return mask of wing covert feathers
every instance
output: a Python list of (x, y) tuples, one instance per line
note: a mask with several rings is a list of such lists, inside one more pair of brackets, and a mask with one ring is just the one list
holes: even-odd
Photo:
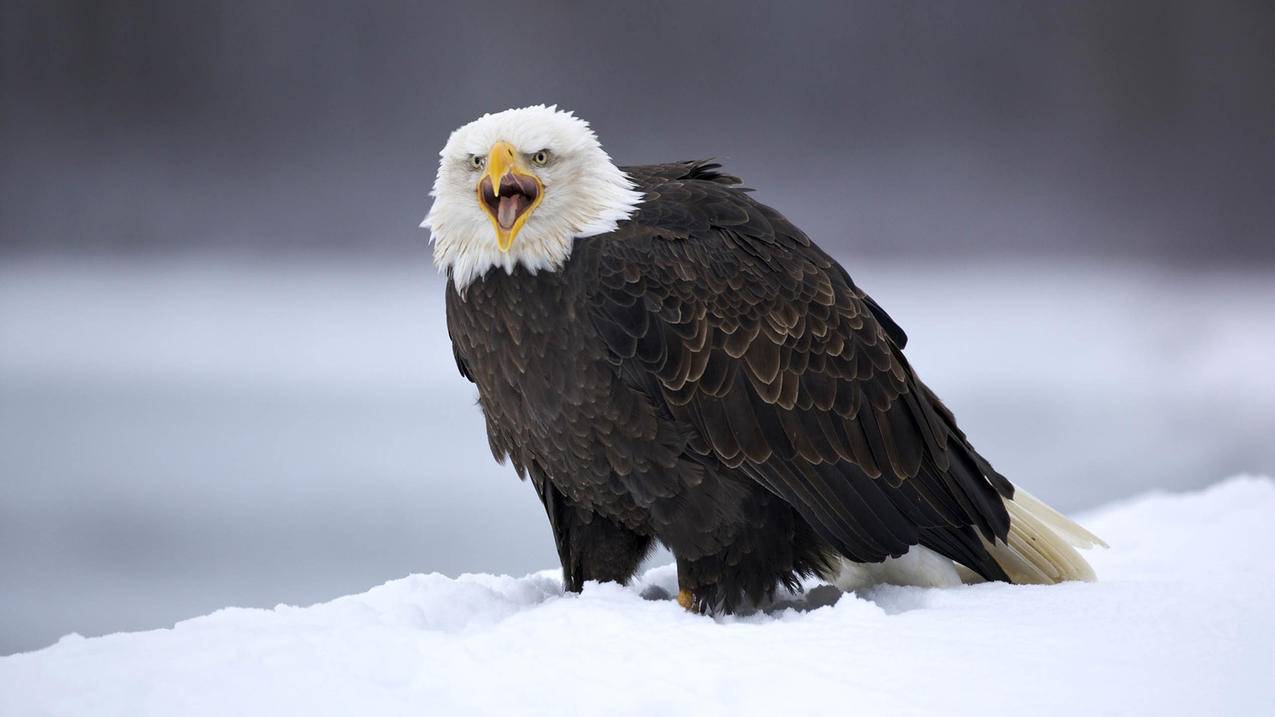
[(632, 219), (611, 234), (584, 240), (577, 249), (587, 267), (590, 315), (625, 383), (649, 397), (671, 421), (685, 428), (695, 460), (710, 461), (757, 482), (795, 508), (824, 540), (850, 559), (868, 563), (902, 555), (919, 542), (958, 560), (988, 579), (1006, 579), (982, 549), (976, 533), (989, 540), (1008, 538), (1009, 518), (1001, 498), (1013, 490), (970, 446), (949, 413), (917, 377), (900, 350), (907, 336), (871, 298), (854, 284), (844, 269), (776, 211), (752, 200), (712, 167), (698, 162), (628, 169), (641, 183), (646, 199)]

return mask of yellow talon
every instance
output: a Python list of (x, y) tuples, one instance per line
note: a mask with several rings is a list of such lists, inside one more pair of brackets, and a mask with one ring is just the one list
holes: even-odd
[(685, 610), (694, 612), (693, 604), (694, 604), (692, 593), (688, 590), (683, 589), (679, 591), (677, 598), (678, 604)]

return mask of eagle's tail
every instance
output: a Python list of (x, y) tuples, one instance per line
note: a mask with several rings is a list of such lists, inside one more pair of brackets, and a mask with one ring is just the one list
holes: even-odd
[[(1016, 486), (1013, 498), (1004, 500), (1011, 521), (1007, 541), (988, 542), (980, 536), (987, 551), (1015, 584), (1050, 584), (1075, 580), (1092, 582), (1096, 579), (1093, 569), (1075, 548), (1107, 547), (1105, 542), (1021, 488)], [(961, 570), (962, 579), (973, 576)]]
[[(1075, 548), (1107, 547), (1105, 542), (1021, 488), (1015, 487), (1013, 499), (1003, 499), (1011, 521), (1007, 540), (988, 541), (978, 533), (986, 551), (1014, 584), (1053, 584), (1068, 581), (1095, 581), (1095, 572)], [(914, 545), (905, 555), (878, 563), (857, 563), (845, 558), (835, 559), (825, 579), (844, 590), (852, 591), (883, 583), (927, 587), (947, 587), (985, 581), (976, 572), (920, 545)]]

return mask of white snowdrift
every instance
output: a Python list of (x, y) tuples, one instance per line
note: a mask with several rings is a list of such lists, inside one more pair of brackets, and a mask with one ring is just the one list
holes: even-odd
[(227, 609), (162, 630), (86, 639), (71, 635), (45, 650), (0, 659), (0, 712), (6, 715), (449, 714), (469, 712), (527, 714), (786, 714), (962, 712), (1067, 713), (1258, 713), (1275, 703), (1275, 612), (1270, 608), (1275, 581), (1275, 486), (1269, 479), (1235, 478), (1200, 493), (1147, 496), (1082, 516), (1082, 522), (1113, 546), (1088, 553), (1101, 582), (1043, 587), (990, 584), (948, 589), (880, 587), (829, 605), (828, 587), (763, 614), (715, 620), (687, 614), (662, 595), (674, 587), (672, 570), (658, 567), (633, 586), (589, 585), (583, 595), (564, 595), (552, 570), (526, 577), (413, 575), (352, 596), (305, 608)]

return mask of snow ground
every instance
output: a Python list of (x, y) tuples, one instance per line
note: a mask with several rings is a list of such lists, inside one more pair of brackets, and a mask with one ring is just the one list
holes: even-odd
[(804, 714), (854, 713), (1183, 714), (1254, 714), (1275, 702), (1275, 617), (1268, 598), (1275, 585), (1275, 481), (1241, 476), (1195, 493), (1146, 495), (1082, 515), (1080, 521), (1113, 545), (1108, 551), (1089, 551), (1101, 582), (1044, 587), (989, 584), (949, 589), (879, 587), (829, 603), (829, 588), (817, 589), (788, 605), (746, 617), (717, 619), (688, 615), (667, 598), (675, 578), (670, 567), (655, 568), (632, 587), (590, 584), (582, 595), (564, 595), (552, 571), (523, 577), (415, 575), (312, 607), (222, 610), (166, 629), (88, 639), (72, 635), (41, 651), (0, 658), (0, 712), (7, 715), (442, 714)]
[[(540, 504), (510, 469), (491, 461), (472, 387), (457, 375), (443, 323), (442, 291), (423, 243), (419, 257), (396, 265), (198, 257), (133, 262), (32, 260), (0, 262), (0, 654), (43, 647), (70, 631), (88, 635), (159, 627), (227, 605), (308, 604), (357, 591), (393, 576), (419, 572), (523, 574), (555, 563), (555, 554)], [(1004, 264), (872, 263), (845, 257), (852, 275), (908, 330), (910, 362), (953, 409), (975, 444), (1009, 477), (1060, 509), (1074, 511), (1154, 489), (1191, 490), (1237, 472), (1275, 474), (1275, 373), (1268, 368), (1275, 346), (1275, 277), (1262, 270), (1201, 271), (1126, 264), (1069, 264), (1043, 259)]]

